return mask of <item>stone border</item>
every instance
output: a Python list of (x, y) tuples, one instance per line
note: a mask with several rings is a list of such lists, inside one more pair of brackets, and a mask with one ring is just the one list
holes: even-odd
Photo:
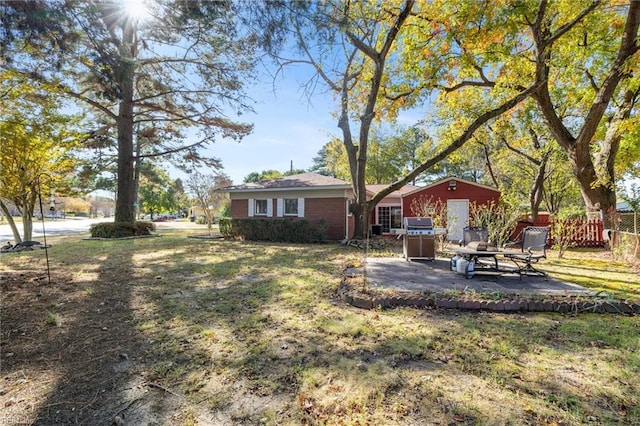
[(485, 311), (511, 313), (520, 312), (553, 312), (569, 314), (588, 313), (635, 315), (640, 315), (640, 304), (614, 300), (591, 298), (580, 296), (555, 296), (551, 298), (525, 298), (518, 296), (507, 297), (497, 300), (467, 297), (468, 296), (452, 297), (444, 293), (434, 293), (428, 294), (413, 292), (396, 292), (392, 294), (376, 294), (375, 291), (369, 289), (366, 293), (355, 288), (345, 282), (346, 276), (342, 281), (337, 291), (339, 297), (345, 302), (355, 307), (363, 309), (385, 309), (399, 307), (434, 308), (453, 309), (476, 311)]

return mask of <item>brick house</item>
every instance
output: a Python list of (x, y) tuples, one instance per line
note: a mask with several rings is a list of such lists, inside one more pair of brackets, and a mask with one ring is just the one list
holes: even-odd
[(341, 240), (352, 236), (354, 224), (354, 219), (349, 213), (349, 203), (353, 198), (353, 191), (350, 184), (342, 180), (314, 173), (309, 172), (261, 182), (243, 184), (229, 187), (221, 190), (229, 193), (231, 202), (231, 214), (233, 218), (244, 218), (253, 217), (303, 219), (307, 220), (312, 227), (317, 227), (321, 219), (327, 223), (327, 238), (331, 240)]
[(452, 241), (459, 241), (462, 237), (462, 229), (469, 224), (469, 206), (473, 203), (479, 205), (493, 202), (498, 203), (500, 196), (500, 191), (492, 187), (452, 177), (444, 179), (427, 186), (417, 188), (402, 195), (402, 206), (403, 216), (415, 216), (410, 208), (415, 199), (431, 199), (434, 203), (439, 201), (446, 204), (447, 212), (447, 238)]
[[(237, 185), (219, 190), (229, 193), (231, 202), (231, 214), (233, 218), (245, 218), (252, 217), (306, 219), (313, 228), (323, 219), (328, 226), (327, 237), (331, 240), (340, 240), (353, 237), (354, 219), (349, 212), (349, 206), (354, 197), (352, 187), (348, 182), (315, 173), (309, 172), (267, 181)], [(373, 210), (370, 223), (384, 234), (392, 233), (403, 226), (403, 217), (416, 216), (411, 210), (412, 201), (421, 197), (431, 198), (446, 203), (448, 212), (449, 238), (458, 241), (462, 235), (462, 228), (468, 224), (470, 203), (483, 204), (499, 200), (500, 192), (494, 188), (456, 178), (449, 178), (424, 187), (407, 185), (386, 196)], [(388, 185), (367, 185), (367, 192), (370, 197)]]

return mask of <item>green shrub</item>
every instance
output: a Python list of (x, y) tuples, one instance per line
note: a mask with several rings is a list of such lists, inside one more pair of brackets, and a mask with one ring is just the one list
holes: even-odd
[(312, 241), (323, 242), (327, 241), (327, 231), (329, 226), (328, 225), (324, 219), (320, 219), (319, 223), (317, 228), (312, 229)]
[(317, 228), (312, 228), (307, 220), (302, 219), (276, 218), (278, 219), (254, 218), (220, 218), (219, 223), (220, 232), (225, 238), (242, 239), (252, 241), (262, 241), (304, 243), (315, 241), (325, 241), (328, 226), (323, 219)]
[(155, 224), (151, 222), (147, 222), (139, 221), (140, 222), (126, 223), (120, 223), (108, 222), (98, 223), (91, 225), (90, 230), (91, 236), (94, 238), (119, 238), (135, 236), (151, 235), (151, 231), (155, 230)]

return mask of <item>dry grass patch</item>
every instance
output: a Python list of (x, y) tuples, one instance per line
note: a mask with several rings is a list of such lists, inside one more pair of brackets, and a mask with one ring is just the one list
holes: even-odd
[(562, 259), (558, 259), (556, 251), (549, 252), (547, 259), (540, 264), (541, 268), (562, 280), (584, 286), (594, 290), (608, 293), (620, 299), (640, 300), (640, 264), (633, 264), (616, 258), (613, 253), (597, 249), (575, 249), (567, 251)]
[[(336, 245), (287, 245), (188, 239), (178, 234), (165, 233), (161, 238), (120, 241), (53, 241), (50, 253), (53, 275), (50, 287), (43, 278), (44, 252), (22, 253), (2, 258), (0, 283), (2, 292), (2, 359), (0, 405), (4, 419), (24, 415), (37, 424), (107, 424), (120, 415), (130, 424), (156, 423), (174, 425), (207, 424), (323, 425), (490, 424), (639, 424), (640, 325), (637, 317), (594, 315), (472, 313), (404, 308), (364, 311), (344, 304), (335, 296), (344, 264), (359, 262), (361, 252)], [(63, 319), (59, 327), (46, 317), (48, 310)], [(580, 265), (569, 264), (581, 275), (591, 274), (597, 263), (580, 272)], [(628, 294), (638, 290), (630, 284)]]

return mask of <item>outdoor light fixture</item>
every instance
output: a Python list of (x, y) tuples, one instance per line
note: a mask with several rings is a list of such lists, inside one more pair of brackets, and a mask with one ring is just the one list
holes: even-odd
[(456, 180), (451, 179), (449, 182), (448, 190), (451, 191), (455, 191), (456, 189)]

